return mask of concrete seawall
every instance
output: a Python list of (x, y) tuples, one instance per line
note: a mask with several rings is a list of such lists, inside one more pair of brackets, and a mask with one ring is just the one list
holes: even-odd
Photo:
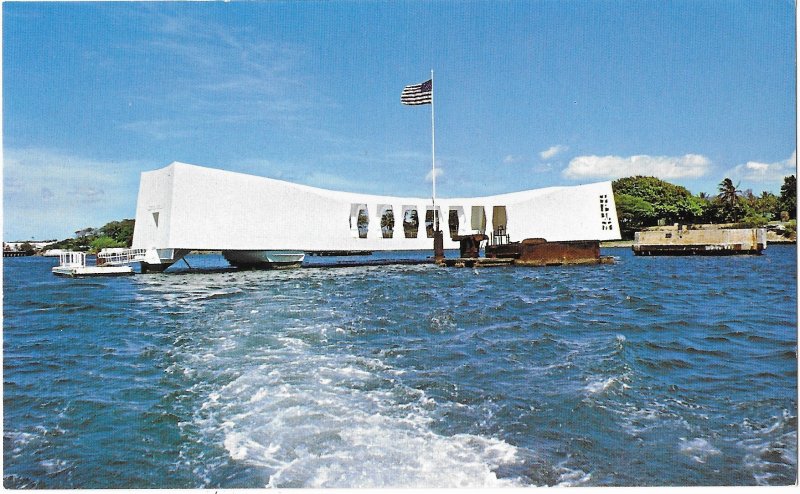
[(636, 233), (632, 250), (637, 255), (725, 255), (748, 254), (760, 254), (767, 244), (765, 229), (705, 229), (689, 230), (681, 227), (670, 230), (644, 231)]

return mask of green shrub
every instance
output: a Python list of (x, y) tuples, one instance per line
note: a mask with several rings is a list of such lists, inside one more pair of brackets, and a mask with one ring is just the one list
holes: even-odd
[(105, 248), (113, 248), (126, 247), (125, 242), (121, 242), (116, 240), (111, 237), (107, 236), (103, 236), (93, 239), (90, 244), (91, 251), (96, 253)]
[(797, 221), (795, 220), (791, 220), (785, 224), (784, 236), (788, 238), (788, 237), (792, 237), (795, 236), (796, 232), (796, 227)]
[(755, 213), (751, 213), (744, 217), (740, 222), (735, 225), (735, 228), (760, 228), (764, 227), (769, 223), (770, 219), (765, 216)]

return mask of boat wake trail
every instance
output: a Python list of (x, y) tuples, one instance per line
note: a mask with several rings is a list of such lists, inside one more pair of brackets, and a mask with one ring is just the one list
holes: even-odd
[[(299, 338), (278, 337), (276, 348), (246, 357), (249, 366), (229, 383), (208, 394), (193, 424), (206, 438), (222, 442), (231, 464), (249, 466), (252, 475), (271, 487), (479, 487), (520, 485), (521, 480), (513, 478), (499, 478), (497, 471), (519, 463), (521, 458), (516, 447), (502, 441), (468, 434), (445, 436), (435, 433), (430, 427), (437, 405), (422, 391), (406, 387), (395, 378), (397, 373), (377, 360), (354, 356), (314, 354), (309, 344)], [(218, 483), (213, 471), (202, 475), (208, 484)], [(212, 463), (207, 463), (215, 472), (225, 471)]]

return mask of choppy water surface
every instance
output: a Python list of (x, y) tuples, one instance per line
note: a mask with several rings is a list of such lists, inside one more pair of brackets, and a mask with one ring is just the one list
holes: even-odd
[[(795, 246), (770, 246), (763, 257), (635, 258), (625, 248), (605, 251), (620, 258), (617, 264), (591, 267), (458, 269), (412, 266), (144, 275), (109, 279), (61, 279), (50, 275), (50, 258), (4, 258), (4, 472), (5, 487), (276, 487), (792, 484), (797, 476), (797, 307)], [(218, 257), (191, 257), (192, 266), (225, 263)]]

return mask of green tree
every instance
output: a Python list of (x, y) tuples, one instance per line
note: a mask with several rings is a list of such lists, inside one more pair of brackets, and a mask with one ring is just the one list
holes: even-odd
[(760, 228), (766, 226), (770, 219), (767, 217), (754, 212), (746, 214), (737, 225), (738, 228)]
[(739, 201), (739, 206), (743, 212), (743, 217), (739, 222), (739, 227), (746, 228), (757, 228), (765, 226), (770, 220), (771, 212), (768, 207), (769, 197), (769, 192), (764, 192), (761, 197), (755, 195), (751, 189), (746, 189), (741, 195)]
[(394, 229), (394, 214), (392, 209), (387, 209), (383, 214), (381, 218), (381, 224), (382, 234), (384, 238), (392, 238)]
[(718, 186), (719, 193), (717, 197), (726, 204), (731, 207), (738, 203), (740, 193), (730, 178), (725, 178)]
[(55, 242), (44, 247), (45, 250), (58, 249), (84, 251), (90, 250), (94, 251), (98, 251), (103, 248), (128, 247), (132, 246), (132, 241), (135, 224), (135, 220), (131, 219), (124, 219), (119, 221), (112, 221), (107, 223), (99, 229), (87, 228), (78, 231), (75, 238), (70, 238)]
[(780, 204), (778, 196), (770, 192), (764, 191), (761, 196), (755, 197), (750, 206), (750, 212), (755, 213), (758, 215), (768, 218), (768, 220), (778, 219), (780, 215)]
[(622, 193), (614, 196), (616, 206), (617, 216), (620, 226), (621, 232), (621, 236), (626, 239), (633, 238), (633, 234), (652, 223), (654, 219), (655, 211), (654, 207), (648, 202), (641, 198)]
[(797, 211), (796, 196), (797, 187), (796, 184), (796, 179), (795, 175), (784, 177), (784, 184), (781, 186), (779, 204), (781, 211), (787, 211), (790, 218), (795, 219)]
[(357, 227), (359, 235), (359, 238), (366, 238), (368, 233), (369, 218), (366, 210), (362, 209), (358, 211), (357, 223)]
[(406, 238), (416, 238), (418, 231), (419, 225), (419, 221), (418, 214), (416, 209), (406, 210), (403, 220), (403, 224), (404, 234)]
[(695, 196), (690, 195), (680, 200), (679, 200), (675, 206), (675, 219), (683, 223), (695, 223), (700, 222), (705, 215), (706, 210), (708, 206), (708, 202)]
[(703, 201), (695, 197), (684, 187), (672, 184), (654, 177), (635, 176), (616, 180), (612, 184), (615, 196), (615, 200), (623, 194), (643, 200), (653, 208), (653, 214), (643, 219), (644, 223), (640, 226), (651, 226), (657, 224), (658, 220), (662, 219), (669, 223), (679, 222), (688, 223), (695, 222), (704, 212), (706, 205)]
[(90, 251), (95, 253), (105, 248), (115, 248), (126, 247), (125, 243), (120, 242), (109, 236), (101, 236), (92, 240), (90, 244)]
[(788, 238), (795, 238), (796, 240), (796, 227), (797, 221), (795, 220), (791, 220), (786, 223), (785, 229), (784, 236)]
[(740, 197), (741, 193), (730, 178), (725, 178), (719, 185), (717, 198), (721, 207), (722, 217), (720, 218), (724, 221), (738, 221), (744, 214), (744, 209), (740, 203)]
[(119, 221), (113, 221), (108, 223), (99, 229), (100, 236), (107, 236), (122, 244), (126, 247), (128, 247), (132, 244), (132, 240), (135, 223), (135, 220), (131, 219), (126, 219)]

